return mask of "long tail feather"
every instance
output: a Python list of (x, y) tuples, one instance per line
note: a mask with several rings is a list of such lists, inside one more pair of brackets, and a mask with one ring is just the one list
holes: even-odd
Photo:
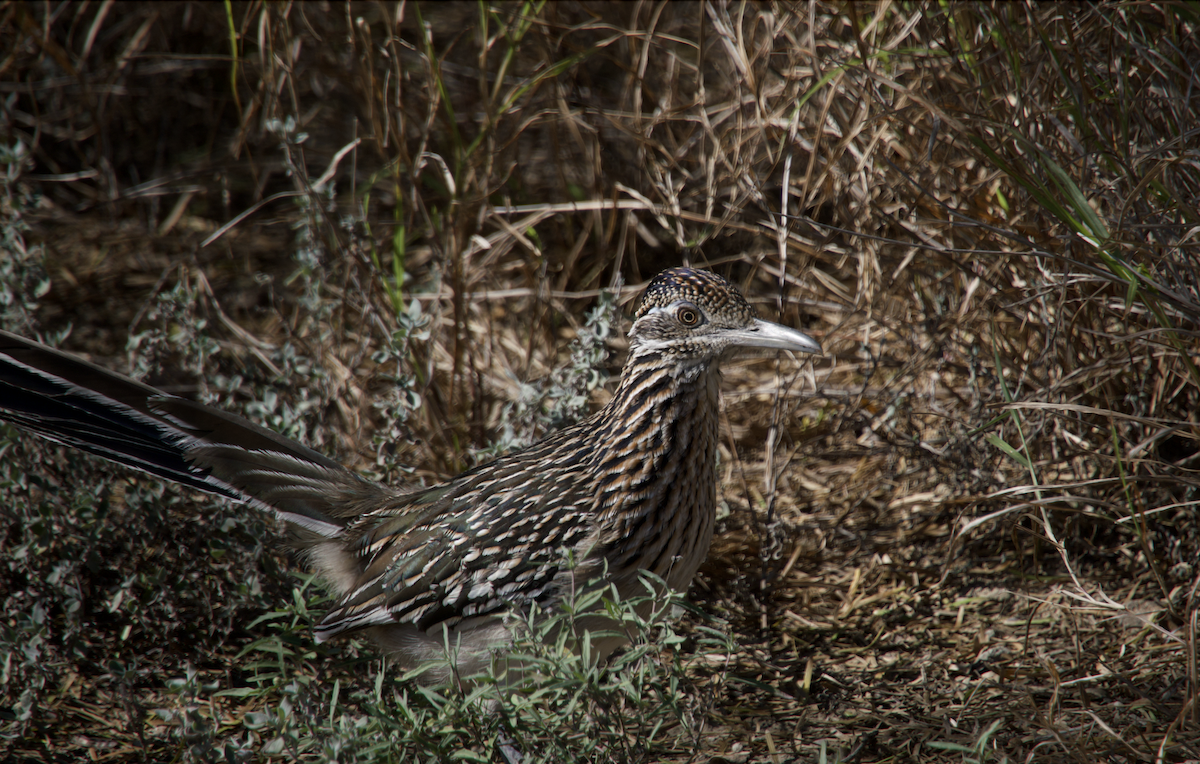
[(276, 511), (283, 519), (321, 537), (335, 537), (344, 527), (342, 503), (355, 504), (383, 491), (322, 454), (238, 416), (174, 396), (120, 374), (20, 336), (0, 331), (0, 417), (49, 439), (195, 489)]

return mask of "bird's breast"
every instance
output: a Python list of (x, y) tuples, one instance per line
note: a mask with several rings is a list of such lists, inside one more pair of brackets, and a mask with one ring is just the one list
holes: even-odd
[(603, 529), (601, 538), (610, 573), (617, 579), (624, 575), (632, 592), (638, 592), (636, 571), (648, 570), (663, 578), (675, 589), (685, 589), (708, 551), (715, 521), (715, 471), (718, 431), (718, 376), (714, 370), (682, 389), (657, 388), (658, 396), (643, 396), (625, 422), (624, 436), (610, 441), (615, 447), (600, 464), (601, 479), (597, 481)]

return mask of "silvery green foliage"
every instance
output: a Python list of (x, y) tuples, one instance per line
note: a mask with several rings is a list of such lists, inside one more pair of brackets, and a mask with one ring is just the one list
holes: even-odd
[(430, 317), (423, 312), (420, 301), (413, 298), (406, 308), (396, 312), (396, 329), (392, 335), (390, 345), (374, 353), (371, 358), (380, 367), (382, 379), (392, 383), (384, 395), (375, 399), (372, 404), (383, 418), (382, 425), (375, 430), (376, 462), (379, 467), (386, 467), (390, 460), (389, 453), (394, 444), (407, 437), (406, 424), (412, 413), (422, 405), (418, 379), (411, 371), (413, 367), (412, 343), (428, 341), (430, 334)]
[(317, 188), (310, 184), (305, 164), (302, 144), (309, 138), (307, 133), (298, 131), (298, 123), (294, 116), (289, 115), (283, 120), (275, 118), (265, 120), (264, 129), (278, 138), (284, 158), (287, 176), (292, 179), (296, 189), (293, 199), (300, 213), (293, 225), (296, 235), (294, 258), (298, 267), (288, 280), (289, 284), (298, 280), (303, 289), (299, 299), (307, 315), (319, 324), (325, 324), (338, 303), (325, 297), (322, 287), (324, 270), (329, 248), (321, 233), (326, 227), (331, 215), (336, 214), (336, 188), (332, 181)]
[(37, 205), (37, 197), (18, 183), (20, 175), (31, 163), (27, 147), (19, 139), (14, 144), (0, 144), (0, 237), (0, 327), (11, 329), (21, 333), (29, 333), (33, 328), (33, 312), (38, 300), (50, 290), (51, 282), (42, 262), (43, 251), (40, 245), (26, 246), (23, 233), (29, 228), (22, 215)]
[(209, 335), (207, 319), (200, 308), (205, 298), (185, 269), (179, 268), (180, 279), (172, 286), (157, 293), (144, 318), (147, 329), (129, 336), (126, 349), (130, 355), (130, 366), (133, 376), (140, 379), (159, 368), (166, 357), (176, 353), (179, 364), (190, 374), (203, 383), (209, 372), (209, 361), (219, 350), (218, 342)]
[(531, 445), (549, 432), (579, 421), (587, 416), (589, 395), (608, 380), (603, 368), (608, 353), (606, 342), (613, 335), (619, 315), (614, 292), (602, 291), (596, 306), (587, 313), (586, 320), (571, 346), (571, 366), (554, 370), (546, 382), (539, 384), (519, 383), (519, 398), (505, 406), (502, 421), (502, 429), (494, 445), (479, 452), (481, 457), (489, 457)]

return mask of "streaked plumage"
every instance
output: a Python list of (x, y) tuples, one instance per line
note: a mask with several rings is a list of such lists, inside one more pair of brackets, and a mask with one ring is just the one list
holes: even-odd
[[(457, 644), (456, 668), (474, 672), (510, 640), (503, 614), (536, 602), (545, 610), (573, 585), (604, 572), (622, 595), (639, 594), (638, 570), (651, 570), (675, 589), (684, 590), (707, 554), (715, 522), (719, 362), (743, 352), (767, 349), (819, 352), (819, 344), (802, 333), (757, 319), (741, 294), (725, 280), (707, 271), (678, 268), (660, 273), (648, 286), (630, 333), (629, 357), (612, 401), (587, 420), (559, 431), (527, 449), (504, 456), (431, 488), (403, 490), (368, 482), (326, 457), (234, 415), (173, 396), (71, 356), (11, 334), (0, 333), (0, 416), (49, 438), (180, 483), (272, 511), (291, 525), (311, 565), (324, 577), (340, 600), (315, 628), (318, 641), (363, 629), (400, 664), (411, 666), (444, 656), (444, 644)], [(573, 571), (563, 565), (568, 551), (579, 564)], [(602, 656), (617, 644), (611, 641), (597, 649)]]

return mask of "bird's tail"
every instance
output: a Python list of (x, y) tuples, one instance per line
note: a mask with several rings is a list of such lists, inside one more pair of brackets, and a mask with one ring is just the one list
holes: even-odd
[(311, 540), (337, 538), (356, 509), (369, 503), (385, 490), (363, 479), (336, 462), (307, 447), (235, 415), (183, 399), (71, 355), (13, 334), (0, 331), (0, 417), (36, 434), (183, 485), (273, 511)]

